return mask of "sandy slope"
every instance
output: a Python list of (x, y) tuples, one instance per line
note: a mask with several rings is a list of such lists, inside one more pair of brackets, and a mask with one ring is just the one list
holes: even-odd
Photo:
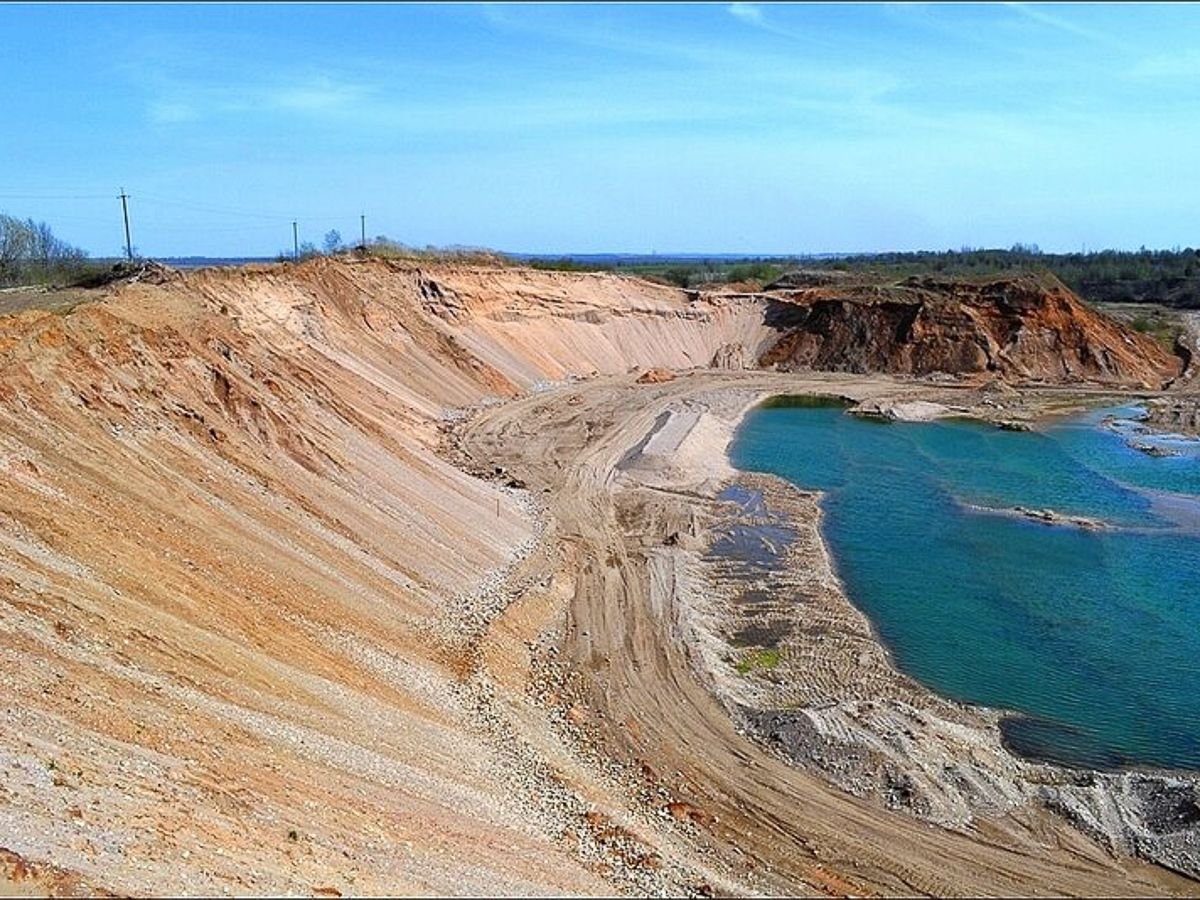
[[(669, 533), (697, 541), (725, 427), (697, 415), (684, 443), (651, 435), (665, 408), (733, 384), (737, 392), (693, 406), (731, 416), (757, 391), (804, 386), (802, 376), (705, 376), (635, 387), (629, 368), (746, 364), (774, 337), (753, 297), (690, 300), (680, 292), (617, 277), (319, 261), (301, 266), (201, 272), (120, 286), (64, 315), (30, 311), (0, 320), (0, 676), (6, 700), (0, 726), (0, 842), (12, 884), (23, 859), (28, 884), (134, 893), (605, 893), (620, 890), (1027, 892), (1141, 893), (1194, 888), (1139, 862), (1117, 861), (1057, 821), (1036, 815), (980, 829), (974, 838), (931, 830), (842, 795), (742, 739), (687, 661), (688, 619), (674, 606), (672, 558), (654, 551)], [(909, 394), (914, 386), (848, 378), (821, 381), (852, 394)], [(649, 435), (640, 473), (619, 468)], [(595, 371), (606, 377), (544, 391), (549, 383)], [(467, 417), (458, 450), (443, 432)]]
[[(1195, 890), (1193, 884), (1141, 863), (1116, 860), (1055, 817), (1026, 807), (997, 820), (978, 820), (963, 834), (954, 834), (856, 800), (768, 754), (740, 734), (688, 662), (699, 630), (692, 626), (678, 558), (665, 545), (670, 534), (692, 535), (711, 514), (710, 489), (720, 469), (669, 473), (670, 488), (655, 477), (624, 476), (617, 469), (629, 450), (643, 441), (664, 409), (697, 400), (726, 416), (735, 416), (751, 391), (831, 392), (858, 398), (908, 393), (914, 388), (876, 380), (744, 375), (731, 382), (721, 376), (695, 375), (662, 386), (636, 386), (623, 379), (515, 402), (483, 413), (465, 438), (473, 454), (501, 460), (536, 486), (550, 486), (550, 511), (567, 546), (556, 578), (568, 580), (571, 595), (562, 640), (572, 668), (581, 673), (572, 696), (589, 737), (635, 772), (651, 772), (692, 820), (703, 824), (697, 847), (712, 850), (728, 874), (766, 891), (963, 894), (1080, 893), (1094, 895)], [(716, 387), (736, 388), (730, 397), (712, 393)]]
[[(515, 492), (465, 475), (435, 454), (443, 411), (559, 377), (563, 368), (525, 360), (523, 348), (557, 340), (590, 347), (583, 364), (621, 372), (664, 342), (666, 323), (690, 311), (677, 291), (636, 292), (627, 280), (544, 276), (532, 287), (451, 269), (438, 273), (451, 285), (470, 285), (471, 320), (454, 329), (423, 272), (385, 264), (337, 265), (319, 261), (305, 267), (211, 272), (123, 286), (65, 316), (29, 311), (0, 321), (0, 677), (7, 701), (0, 725), (0, 847), (80, 873), (90, 885), (132, 892), (308, 892), (318, 887), (381, 893), (604, 892), (607, 884), (568, 853), (558, 826), (532, 820), (504, 778), (513, 761), (479, 717), (463, 678), (471, 665), (470, 638), (491, 607), (495, 584), (531, 547), (536, 524)], [(483, 316), (512, 292), (537, 289), (554, 317), (506, 343), (487, 334), (507, 326)], [(726, 327), (714, 321), (697, 325), (676, 354), (715, 352)], [(503, 371), (463, 348), (472, 341), (505, 362)]]

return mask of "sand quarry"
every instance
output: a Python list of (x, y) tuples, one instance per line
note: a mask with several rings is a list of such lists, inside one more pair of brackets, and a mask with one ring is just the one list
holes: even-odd
[[(1065, 895), (1197, 895), (1193, 781), (1182, 775), (1068, 773), (1014, 759), (998, 742), (995, 713), (936, 699), (892, 669), (865, 621), (844, 598), (822, 546), (816, 497), (732, 471), (724, 450), (743, 411), (773, 393), (829, 393), (899, 418), (966, 412), (1013, 426), (1108, 397), (1153, 396), (1180, 371), (1117, 329), (1077, 359), (1097, 370), (1030, 371), (1028, 359), (1066, 358), (1015, 339), (1006, 378), (808, 371), (824, 346), (767, 296), (719, 292), (698, 295), (617, 276), (344, 259), (183, 273), (155, 269), (90, 293), (73, 309), (30, 309), (0, 318), (0, 849), (0, 894), (276, 894)], [(784, 683), (741, 674), (728, 657), (730, 577), (705, 554), (715, 527), (737, 513), (716, 494), (742, 478), (803, 533), (779, 573), (814, 599), (830, 640), (788, 647)], [(762, 371), (757, 362), (789, 332), (782, 366)], [(856, 747), (857, 769), (826, 763)], [(909, 779), (904, 799), (888, 791), (897, 776)]]

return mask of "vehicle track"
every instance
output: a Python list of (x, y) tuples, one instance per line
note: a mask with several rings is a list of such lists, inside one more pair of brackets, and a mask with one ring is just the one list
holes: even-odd
[(675, 509), (656, 523), (663, 531), (657, 537), (623, 528), (618, 516), (647, 491), (620, 473), (617, 464), (645, 437), (668, 405), (722, 388), (764, 393), (823, 391), (861, 393), (886, 387), (894, 394), (913, 387), (880, 379), (755, 374), (697, 374), (662, 385), (634, 385), (629, 378), (604, 379), (523, 398), (482, 412), (461, 433), (462, 448), (480, 465), (502, 465), (545, 499), (563, 550), (560, 577), (573, 583), (559, 656), (581, 680), (589, 720), (600, 724), (595, 735), (611, 758), (658, 773), (675, 773), (671, 786), (680, 799), (704, 814), (695, 852), (698, 865), (708, 852), (745, 879), (746, 889), (791, 893), (975, 895), (1059, 895), (1194, 894), (1196, 885), (1161, 868), (1130, 859), (1116, 859), (1052, 814), (1026, 807), (999, 820), (977, 822), (971, 835), (942, 829), (846, 795), (814, 775), (786, 763), (741, 734), (718, 702), (698, 680), (675, 633), (670, 598), (656, 597), (648, 565), (648, 541), (666, 539), (665, 522), (687, 519), (689, 499), (679, 494)]

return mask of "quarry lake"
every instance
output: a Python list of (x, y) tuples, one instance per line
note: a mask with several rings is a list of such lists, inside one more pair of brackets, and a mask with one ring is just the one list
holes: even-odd
[[(802, 488), (823, 490), (823, 533), (850, 599), (868, 616), (900, 669), (946, 697), (1015, 712), (1003, 725), (1005, 741), (1023, 756), (1089, 768), (1158, 767), (1200, 769), (1200, 449), (1195, 442), (1138, 436), (1134, 409), (1093, 411), (1032, 432), (1007, 431), (976, 422), (885, 423), (846, 414), (843, 407), (791, 398), (757, 407), (745, 418), (730, 450), (735, 467), (781, 476)], [(1012, 511), (1018, 507), (1100, 521), (1103, 528), (1076, 523), (1046, 524)], [(1130, 445), (1155, 445), (1172, 455), (1154, 456)]]

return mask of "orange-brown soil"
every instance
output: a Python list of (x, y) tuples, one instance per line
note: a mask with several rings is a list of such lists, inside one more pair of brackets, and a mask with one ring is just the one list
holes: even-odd
[[(305, 264), (210, 270), (106, 286), (66, 313), (29, 309), (0, 319), (0, 680), (6, 700), (0, 727), (0, 842), (10, 862), (0, 888), (49, 890), (128, 893), (519, 894), (655, 891), (1172, 893), (1193, 888), (1164, 870), (1109, 854), (1053, 817), (1025, 812), (1003, 828), (983, 822), (974, 836), (943, 832), (850, 798), (744, 739), (694, 675), (676, 635), (646, 608), (647, 562), (616, 522), (611, 496), (619, 462), (671, 400), (705, 386), (800, 391), (822, 377), (718, 372), (635, 386), (630, 369), (750, 369), (791, 334), (767, 313), (790, 299), (685, 293), (623, 277), (319, 259)], [(1136, 367), (1136, 346), (1105, 358), (1096, 377), (1143, 382), (1167, 359)], [(850, 382), (863, 398), (920, 394), (912, 384)], [(1038, 351), (1018, 354), (1021, 376), (1058, 379), (1092, 370), (1037, 370)], [(455, 455), (447, 433), (467, 419), (474, 437)]]
[(977, 282), (916, 277), (891, 286), (856, 282), (826, 284), (782, 291), (768, 313), (768, 320), (787, 332), (763, 357), (763, 363), (790, 370), (797, 368), (924, 375), (934, 373), (995, 373), (1007, 379), (1057, 383), (1093, 381), (1157, 389), (1180, 372), (1179, 361), (1152, 338), (1125, 327), (1088, 307), (1052, 276), (1026, 276)]

